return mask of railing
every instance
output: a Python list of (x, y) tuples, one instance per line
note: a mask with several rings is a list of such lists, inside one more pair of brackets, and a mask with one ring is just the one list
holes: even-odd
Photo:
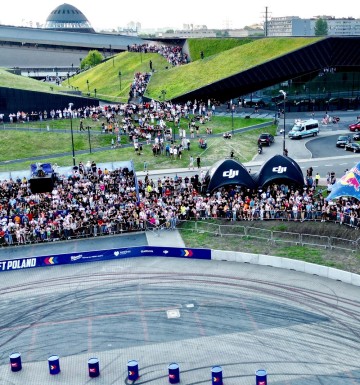
[(276, 244), (287, 244), (318, 247), (337, 250), (346, 250), (354, 252), (360, 250), (360, 238), (353, 239), (349, 239), (327, 236), (267, 229), (257, 227), (255, 222), (253, 226), (244, 226), (238, 221), (230, 224), (216, 223), (212, 220), (183, 220), (179, 221), (176, 217), (169, 220), (163, 221), (157, 223), (138, 221), (134, 220), (129, 222), (124, 222), (114, 221), (109, 224), (84, 226), (73, 230), (61, 229), (55, 229), (48, 232), (44, 231), (38, 232), (29, 231), (18, 234), (18, 236), (14, 233), (0, 237), (0, 247), (44, 243), (56, 241), (82, 239), (80, 238), (100, 237), (110, 235), (115, 235), (132, 232), (152, 231), (155, 236), (159, 236), (161, 231), (169, 231), (177, 229), (184, 231), (188, 231), (200, 233), (206, 233), (222, 237), (246, 237), (258, 239)]
[(177, 227), (182, 231), (186, 231), (211, 234), (215, 236), (225, 237), (229, 236), (234, 237), (246, 237), (264, 240), (273, 244), (280, 243), (305, 246), (319, 247), (329, 249), (346, 250), (354, 252), (360, 250), (360, 238), (353, 240), (329, 236), (325, 236), (303, 233), (264, 229), (256, 226), (244, 226), (235, 222), (229, 225), (205, 221), (181, 221)]

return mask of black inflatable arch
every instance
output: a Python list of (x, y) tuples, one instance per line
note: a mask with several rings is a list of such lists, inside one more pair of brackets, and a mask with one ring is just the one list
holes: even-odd
[(276, 155), (267, 161), (266, 161), (259, 171), (259, 172), (253, 175), (254, 180), (258, 188), (262, 188), (272, 183), (285, 183), (288, 185), (292, 184), (299, 187), (303, 187), (305, 183), (304, 182), (304, 177), (302, 171), (300, 167), (294, 160), (289, 157), (281, 155)]
[(219, 188), (228, 185), (237, 185), (244, 186), (247, 188), (252, 189), (256, 188), (256, 184), (251, 176), (244, 166), (239, 162), (233, 159), (226, 159), (216, 162), (207, 172), (205, 178), (206, 191), (210, 193)]

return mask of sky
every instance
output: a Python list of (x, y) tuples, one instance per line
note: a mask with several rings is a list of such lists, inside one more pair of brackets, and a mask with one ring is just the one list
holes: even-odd
[[(116, 0), (108, 0), (102, 3), (85, 0), (71, 0), (66, 1), (80, 10), (90, 22), (95, 30), (126, 28), (131, 21), (141, 23), (142, 29), (158, 29), (165, 28), (182, 29), (183, 24), (205, 25), (209, 28), (242, 28), (248, 25), (264, 23), (267, 6), (269, 17), (296, 16), (303, 18), (309, 18), (320, 15), (335, 16), (336, 18), (349, 17), (360, 18), (360, 7), (354, 7), (354, 0), (344, 0), (340, 2), (325, 0), (303, 0), (298, 2), (287, 0), (257, 0), (254, 4), (250, 1), (228, 0), (225, 3), (207, 0), (179, 0), (175, 1), (163, 0), (138, 0), (134, 3)], [(22, 26), (36, 26), (37, 23), (44, 24), (49, 13), (64, 2), (60, 0), (13, 0), (1, 2), (0, 24)]]

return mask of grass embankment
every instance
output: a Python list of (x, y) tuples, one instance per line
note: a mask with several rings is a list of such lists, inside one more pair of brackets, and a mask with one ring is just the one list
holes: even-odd
[[(341, 238), (342, 239), (357, 240), (358, 234), (351, 228), (332, 223), (306, 222), (293, 222), (259, 221), (249, 222), (245, 221), (237, 222), (227, 222), (219, 220), (215, 221), (211, 220), (209, 225), (202, 225), (203, 221), (201, 222), (199, 227), (200, 231), (195, 231), (194, 223), (190, 222), (182, 224), (181, 234), (186, 246), (188, 247), (235, 251), (276, 256), (281, 257), (299, 260), (324, 266), (331, 267), (355, 273), (360, 274), (360, 253), (346, 250), (325, 248), (321, 247), (313, 247), (308, 245), (300, 246), (293, 244), (277, 242), (273, 243), (266, 241), (269, 231), (277, 231), (293, 233), (298, 233)], [(241, 229), (242, 226), (259, 228), (259, 237), (263, 231), (264, 240), (248, 236), (239, 236), (245, 232)], [(232, 225), (231, 236), (215, 236), (215, 232), (218, 224)], [(237, 233), (236, 227), (239, 227), (238, 236), (233, 235)], [(205, 227), (205, 231), (201, 230)]]
[(204, 57), (208, 57), (228, 50), (251, 42), (255, 39), (249, 38), (245, 38), (241, 39), (235, 38), (198, 38), (196, 39), (187, 39), (187, 42), (191, 59), (191, 61), (195, 61), (201, 58), (200, 54), (201, 50), (204, 54)]
[[(90, 158), (98, 163), (110, 161), (117, 161), (133, 159), (137, 170), (142, 170), (145, 160), (148, 164), (148, 169), (159, 169), (188, 167), (190, 154), (195, 158), (200, 155), (203, 166), (210, 165), (219, 159), (229, 156), (232, 150), (241, 162), (250, 161), (256, 152), (256, 142), (258, 136), (264, 129), (254, 129), (247, 132), (235, 134), (233, 139), (227, 141), (221, 137), (207, 137), (208, 148), (204, 150), (198, 147), (198, 138), (191, 139), (190, 151), (184, 150), (182, 159), (170, 159), (163, 156), (153, 157), (152, 146), (144, 144), (141, 155), (136, 155), (133, 147), (124, 147), (97, 152), (76, 155), (76, 161), (86, 161)], [(66, 166), (72, 164), (70, 131), (66, 133), (58, 133), (53, 128), (51, 132), (16, 131), (4, 130), (0, 131), (0, 162), (15, 159), (26, 159), (34, 156), (49, 155), (54, 154), (54, 158), (47, 158), (45, 162), (56, 163), (60, 166)], [(216, 132), (232, 131), (232, 117), (217, 116), (205, 125), (200, 126), (200, 136), (206, 138), (205, 131), (207, 127)], [(97, 148), (110, 147), (112, 138), (116, 138), (115, 134), (101, 134), (91, 134), (91, 146), (93, 150)], [(73, 119), (74, 133), (74, 146), (76, 151), (89, 149), (87, 133), (78, 134), (78, 120)], [(266, 121), (262, 119), (247, 119), (234, 117), (234, 129), (243, 128)], [(0, 171), (26, 170), (33, 161), (5, 164), (0, 166)], [(58, 129), (63, 128), (69, 129), (69, 120), (49, 121), (54, 123)], [(187, 128), (188, 120), (181, 119), (181, 127)], [(275, 134), (275, 126), (269, 126), (265, 130)], [(123, 135), (122, 140), (123, 144), (129, 141), (128, 137)], [(69, 156), (59, 157), (55, 155), (66, 152)], [(176, 134), (178, 139), (178, 128), (175, 128)], [(100, 126), (102, 122), (95, 122)], [(189, 138), (189, 133), (187, 129), (187, 136)], [(93, 129), (99, 130), (99, 127)]]
[(164, 71), (154, 73), (146, 91), (145, 96), (157, 99), (161, 94), (161, 90), (166, 89), (166, 98), (170, 100), (177, 97), (248, 69), (274, 59), (285, 54), (313, 43), (319, 40), (319, 38), (271, 38), (257, 40), (212, 56), (205, 56), (203, 60), (198, 60), (185, 66), (177, 67)]
[(52, 83), (38, 81), (29, 77), (18, 75), (13, 74), (3, 68), (0, 68), (0, 86), (2, 87), (16, 89), (39, 92), (52, 93), (62, 93), (70, 90), (62, 86), (58, 86)]
[[(52, 93), (66, 92), (70, 90), (79, 89), (85, 95), (95, 96), (95, 88), (97, 97), (112, 102), (127, 102), (130, 86), (133, 81), (135, 72), (150, 72), (149, 61), (153, 62), (154, 73), (150, 82), (145, 96), (158, 100), (162, 98), (161, 90), (166, 90), (166, 99), (168, 100), (245, 70), (317, 41), (320, 38), (270, 38), (251, 41), (231, 39), (195, 39), (189, 42), (191, 51), (195, 58), (194, 62), (183, 66), (172, 68), (164, 57), (156, 53), (144, 53), (124, 52), (117, 55), (111, 59), (77, 75), (72, 76), (59, 86), (49, 83), (39, 82), (30, 78), (11, 74), (4, 70), (0, 70), (0, 86)], [(196, 60), (201, 50), (206, 54), (203, 60)], [(241, 45), (229, 49), (236, 44)]]
[[(95, 95), (94, 89), (96, 89), (96, 97), (115, 102), (128, 102), (130, 87), (134, 79), (136, 73), (141, 73), (150, 72), (149, 62), (152, 61), (154, 71), (164, 72), (169, 65), (164, 57), (156, 53), (123, 52), (115, 56), (111, 59), (70, 78), (70, 85), (78, 88), (85, 94), (89, 93), (93, 98)], [(63, 83), (66, 88), (67, 81)], [(155, 99), (159, 99), (160, 93)], [(121, 77), (119, 74), (121, 71)]]

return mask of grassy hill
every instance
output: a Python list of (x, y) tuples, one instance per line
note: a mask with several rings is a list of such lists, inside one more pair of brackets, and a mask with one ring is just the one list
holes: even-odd
[[(150, 72), (149, 62), (152, 61), (154, 69), (162, 73), (168, 65), (167, 60), (157, 53), (146, 53), (124, 52), (117, 55), (113, 58), (77, 75), (70, 79), (70, 85), (77, 87), (85, 94), (89, 92), (91, 96), (94, 96), (94, 89), (97, 90), (96, 95), (100, 98), (111, 101), (118, 102), (126, 102), (128, 99), (130, 86), (133, 81), (135, 72)], [(120, 88), (120, 81), (119, 72), (121, 72), (121, 91)], [(86, 82), (89, 81), (89, 90)]]
[(208, 57), (228, 50), (254, 41), (254, 39), (248, 38), (241, 39), (233, 38), (201, 38), (203, 39), (197, 38), (199, 39), (188, 39), (187, 42), (191, 59), (191, 61), (195, 61), (200, 59), (200, 54), (201, 50), (204, 54), (204, 57)]
[[(42, 92), (53, 93), (63, 92), (68, 90), (61, 86), (56, 86), (56, 85), (38, 81), (29, 77), (17, 75), (11, 73), (4, 68), (0, 68), (0, 87), (26, 90)], [(53, 90), (50, 89), (51, 86)]]
[(184, 66), (172, 68), (166, 71), (156, 72), (152, 77), (151, 81), (148, 86), (145, 96), (152, 98), (158, 98), (162, 89), (166, 89), (166, 95), (167, 99), (171, 99), (202, 87), (276, 58), (300, 48), (311, 44), (319, 40), (319, 38), (272, 38), (258, 40), (228, 50), (196, 61)]
[[(34, 80), (30, 78), (11, 74), (4, 69), (0, 69), (0, 86), (45, 92), (61, 93), (77, 87), (84, 95), (95, 96), (95, 88), (97, 97), (110, 102), (127, 102), (130, 86), (136, 72), (150, 72), (149, 63), (151, 59), (155, 71), (148, 86), (145, 96), (159, 100), (162, 94), (161, 90), (166, 90), (166, 99), (171, 99), (225, 78), (315, 42), (321, 38), (269, 38), (265, 39), (189, 39), (189, 48), (196, 61), (180, 67), (171, 67), (161, 55), (154, 53), (145, 53), (123, 52), (104, 62), (65, 81), (59, 86)], [(198, 60), (201, 50), (205, 55), (204, 60)]]

